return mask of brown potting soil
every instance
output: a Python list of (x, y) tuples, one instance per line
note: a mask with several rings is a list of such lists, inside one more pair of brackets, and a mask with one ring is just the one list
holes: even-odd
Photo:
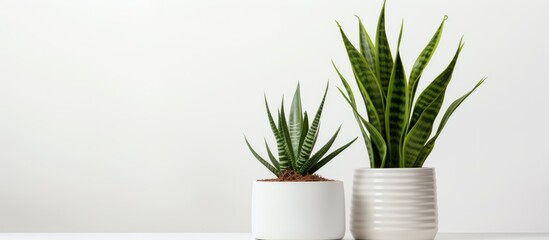
[(328, 179), (315, 174), (302, 175), (298, 172), (289, 170), (282, 173), (276, 178), (270, 179), (261, 179), (257, 181), (274, 182), (303, 182), (322, 181), (333, 181), (335, 180)]

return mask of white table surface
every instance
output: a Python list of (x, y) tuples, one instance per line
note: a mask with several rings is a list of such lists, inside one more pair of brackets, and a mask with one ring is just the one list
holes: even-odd
[[(88, 240), (252, 240), (253, 238), (250, 233), (0, 233), (0, 240)], [(549, 233), (438, 233), (435, 240), (549, 240)], [(349, 240), (353, 239), (350, 234), (346, 234), (345, 240)]]

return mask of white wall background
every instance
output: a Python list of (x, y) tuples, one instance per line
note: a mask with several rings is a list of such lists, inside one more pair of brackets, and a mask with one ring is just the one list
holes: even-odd
[[(359, 134), (348, 108), (335, 89), (340, 84), (330, 64), (332, 58), (349, 77), (350, 70), (334, 20), (338, 20), (356, 41), (356, 14), (362, 17), (368, 29), (374, 30), (382, 0), (340, 1), (258, 1), (254, 0), (160, 1), (128, 1), (13, 0), (0, 2), (0, 232), (117, 231), (249, 231), (251, 183), (256, 179), (270, 177), (269, 172), (256, 162), (246, 148), (243, 139), (243, 132), (260, 148), (264, 136), (270, 137), (262, 100), (264, 91), (275, 106), (283, 93), (290, 96), (298, 80), (302, 83), (305, 106), (310, 109), (316, 108), (327, 80), (332, 84), (324, 114), (322, 141), (342, 123), (341, 144)], [(549, 1), (528, 1), (427, 0), (421, 1), (389, 0), (387, 8), (389, 38), (394, 49), (401, 18), (405, 19), (402, 51), (407, 71), (446, 13), (449, 17), (439, 48), (423, 78), (423, 85), (439, 73), (450, 60), (462, 34), (466, 42), (446, 99), (456, 99), (485, 75), (490, 78), (455, 114), (426, 165), (438, 169), (440, 232), (549, 232), (549, 159), (546, 152), (549, 133), (548, 88)], [(320, 171), (323, 175), (345, 181), (349, 201), (353, 168), (367, 166), (366, 152), (362, 143), (358, 143)]]

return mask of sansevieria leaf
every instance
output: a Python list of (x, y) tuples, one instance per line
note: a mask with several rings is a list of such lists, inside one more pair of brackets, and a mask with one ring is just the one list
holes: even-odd
[(439, 112), (443, 102), (444, 98), (444, 93), (442, 93), (425, 109), (412, 129), (408, 133), (405, 138), (404, 143), (404, 148), (403, 153), (405, 160), (405, 167), (414, 167), (415, 162), (418, 155), (427, 140), (431, 134), (434, 122)]
[(409, 107), (413, 106), (411, 104), (414, 99), (417, 88), (418, 83), (424, 69), (427, 65), (434, 53), (437, 47), (443, 31), (444, 23), (447, 19), (447, 16), (445, 16), (442, 22), (433, 36), (427, 45), (422, 51), (416, 60), (412, 69), (409, 80), (410, 103)]
[(384, 3), (379, 17), (376, 35), (376, 46), (377, 52), (376, 56), (377, 58), (376, 62), (377, 66), (377, 75), (381, 83), (382, 89), (386, 97), (388, 93), (389, 83), (391, 77), (393, 66), (393, 60), (391, 52), (386, 34), (385, 27), (385, 1)]
[(427, 86), (427, 87), (419, 96), (414, 107), (412, 115), (410, 122), (409, 129), (411, 129), (419, 118), (424, 110), (441, 94), (445, 93), (447, 86), (450, 81), (456, 64), (460, 53), (463, 47), (461, 40), (459, 46), (451, 62), (443, 72), (435, 78), (435, 80)]
[[(365, 105), (366, 118), (359, 113), (356, 100), (352, 90), (348, 83), (334, 64), (334, 68), (345, 88), (338, 88), (340, 93), (351, 107), (368, 152), (369, 161), (372, 168), (392, 168), (421, 167), (426, 158), (432, 150), (434, 143), (452, 112), (471, 92), (454, 102), (443, 118), (435, 136), (431, 136), (436, 119), (443, 104), (447, 87), (450, 81), (460, 53), (463, 47), (461, 40), (453, 58), (448, 66), (420, 93), (416, 94), (420, 79), (426, 67), (430, 61), (439, 44), (447, 17), (446, 15), (417, 58), (407, 79), (405, 74), (400, 46), (402, 35), (402, 25), (399, 34), (396, 55), (392, 55), (387, 37), (385, 22), (386, 1), (384, 1), (378, 20), (375, 37), (375, 42), (372, 41), (361, 20), (357, 15), (358, 21), (360, 46), (359, 51), (354, 47), (338, 24), (339, 30), (347, 52), (359, 92)], [(381, 92), (375, 91), (376, 85)], [(381, 95), (381, 99), (376, 98)]]
[(339, 71), (333, 62), (332, 63), (333, 65), (344, 86), (346, 91), (349, 96), (346, 96), (344, 92), (339, 88), (338, 89), (341, 94), (349, 104), (353, 110), (354, 115), (357, 122), (361, 131), (367, 150), (369, 157), (370, 163), (372, 167), (376, 167), (375, 160), (372, 143), (363, 126), (359, 115), (356, 111), (354, 111), (357, 107), (356, 108), (356, 103), (354, 95), (351, 89), (349, 84)]
[[(376, 72), (376, 48), (367, 32), (364, 27), (361, 20), (357, 16), (359, 23), (360, 45), (360, 49), (363, 56), (370, 67), (370, 70), (371, 68), (375, 74)], [(381, 83), (379, 83), (379, 86), (381, 86)], [(379, 82), (377, 78), (375, 79)]]
[[(401, 144), (403, 140), (403, 134), (406, 128), (408, 121), (408, 102), (408, 94), (407, 83), (398, 47), (397, 46), (396, 62), (393, 68), (390, 79), (387, 97), (387, 103), (385, 115), (386, 128), (386, 137), (388, 146), (389, 156), (388, 167), (403, 167), (404, 163), (401, 154)], [(402, 33), (402, 26), (401, 28), (399, 37)], [(400, 42), (400, 36), (399, 38), (399, 44)]]
[(436, 134), (428, 141), (419, 154), (417, 159), (414, 165), (416, 167), (421, 167), (428, 156), (431, 152), (434, 146), (436, 140), (439, 136), (446, 124), (449, 119), (454, 112), (468, 96), (472, 94), (485, 80), (487, 78), (483, 78), (475, 85), (473, 89), (461, 97), (457, 99), (449, 106), (444, 115), (438, 127)]
[(367, 108), (369, 118), (378, 129), (383, 129), (384, 120), (383, 116), (385, 107), (384, 99), (381, 87), (379, 82), (376, 78), (374, 70), (370, 68), (370, 67), (362, 55), (350, 42), (343, 31), (340, 26), (340, 32), (342, 36), (355, 77), (360, 88), (362, 97)]

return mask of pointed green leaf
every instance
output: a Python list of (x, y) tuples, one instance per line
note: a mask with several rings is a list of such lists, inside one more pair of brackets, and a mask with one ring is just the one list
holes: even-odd
[(302, 166), (309, 158), (312, 150), (316, 141), (319, 126), (320, 122), (320, 119), (325, 101), (328, 89), (328, 85), (327, 84), (325, 92), (319, 107), (308, 131), (299, 155), (299, 159), (297, 161), (297, 166)]
[[(372, 144), (370, 139), (366, 132), (356, 111), (352, 111), (354, 112), (355, 119), (357, 122), (361, 131), (363, 139), (365, 143), (367, 150), (370, 162), (370, 166), (373, 168), (377, 167), (375, 163), (375, 158), (374, 156)], [(346, 91), (349, 96), (347, 97), (343, 91), (338, 87), (338, 89), (341, 94), (349, 104), (353, 110), (356, 109), (356, 103), (354, 95), (351, 88), (346, 79), (342, 76), (333, 62), (332, 63), (342, 82), (344, 86)]]
[(266, 149), (268, 153), (269, 158), (271, 161), (271, 162), (273, 165), (277, 170), (277, 171), (280, 170), (280, 166), (278, 160), (277, 161), (270, 149), (267, 143), (266, 139), (264, 139)]
[(449, 119), (454, 112), (467, 97), (471, 94), (484, 82), (486, 78), (483, 78), (475, 85), (473, 89), (461, 97), (457, 99), (449, 106), (440, 122), (439, 126), (435, 135), (428, 141), (419, 154), (416, 161), (414, 165), (416, 167), (421, 167), (428, 156), (431, 152), (434, 146), (436, 140), (439, 136), (446, 124)]
[(299, 143), (298, 152), (301, 152), (302, 147), (306, 137), (307, 133), (309, 129), (308, 115), (306, 111), (305, 111), (303, 115), (304, 115), (304, 119), (303, 120)]
[(257, 153), (251, 146), (248, 141), (246, 137), (245, 136), (245, 140), (247, 145), (249, 149), (257, 160), (261, 163), (269, 170), (274, 174), (277, 176), (278, 176), (278, 172), (275, 167), (274, 167), (271, 165), (266, 161), (258, 154)]
[(444, 93), (441, 93), (423, 112), (414, 126), (408, 133), (405, 138), (403, 147), (404, 147), (403, 151), (404, 155), (405, 167), (413, 167), (419, 154), (425, 143), (428, 139), (431, 134), (434, 122), (439, 112), (443, 102), (444, 98)]
[[(403, 134), (406, 129), (409, 114), (408, 109), (408, 98), (407, 83), (399, 51), (397, 47), (396, 63), (393, 68), (389, 84), (387, 99), (387, 105), (385, 114), (386, 136), (389, 155), (389, 161), (386, 162), (387, 167), (403, 167), (404, 163), (403, 159), (401, 156), (401, 146), (403, 139)], [(399, 38), (399, 44), (400, 42), (400, 37), (402, 33), (402, 26)]]
[(393, 67), (393, 60), (391, 52), (387, 38), (385, 28), (385, 1), (384, 3), (379, 17), (376, 35), (377, 61), (376, 60), (377, 68), (377, 76), (379, 79), (384, 94), (387, 96), (388, 92), (389, 84)]
[(294, 158), (296, 159), (298, 158), (297, 153), (298, 155), (299, 144), (302, 127), (303, 120), (301, 100), (300, 93), (300, 87), (299, 83), (298, 83), (291, 105), (290, 111), (289, 122), (289, 132), (292, 143), (292, 147), (295, 153)]
[(414, 99), (417, 88), (418, 83), (424, 69), (426, 67), (434, 53), (437, 47), (442, 34), (444, 23), (446, 19), (447, 21), (447, 16), (445, 16), (442, 22), (437, 30), (427, 45), (422, 51), (416, 60), (410, 75), (409, 81), (410, 103), (410, 107)]
[(317, 162), (327, 153), (329, 149), (332, 145), (337, 137), (338, 134), (341, 128), (340, 126), (335, 133), (323, 147), (322, 147), (305, 162), (300, 168), (299, 172), (307, 172), (310, 166), (314, 165)]
[(306, 173), (311, 174), (315, 172), (322, 167), (339, 154), (348, 147), (355, 141), (358, 139), (356, 138), (353, 139), (353, 140), (339, 148), (335, 150), (331, 153), (329, 154), (317, 163), (311, 167), (309, 171)]
[(452, 60), (445, 70), (431, 82), (423, 92), (419, 96), (415, 104), (409, 126), (409, 130), (413, 127), (423, 112), (440, 94), (444, 94), (449, 83), (451, 79), (455, 65), (457, 61), (461, 50), (463, 46), (461, 40), (459, 46)]
[[(383, 112), (380, 116), (377, 111), (377, 110), (369, 96), (363, 84), (359, 81), (356, 82), (359, 87), (359, 89), (364, 100), (369, 121), (377, 128), (378, 128), (380, 132), (384, 131)], [(338, 75), (344, 84), (346, 90), (350, 95), (352, 97), (352, 101), (356, 103), (354, 99), (354, 96), (350, 87), (348, 83), (342, 75), (338, 69), (332, 61), (332, 63)], [(360, 125), (360, 120), (359, 122), (357, 118), (357, 121)]]
[(382, 168), (385, 166), (387, 153), (387, 146), (382, 134), (371, 124), (363, 118), (361, 117), (362, 122), (370, 134), (370, 137), (372, 142), (376, 148), (377, 151), (376, 151), (380, 158), (381, 163), (380, 163), (379, 167)]
[(384, 122), (383, 117), (385, 105), (384, 98), (380, 83), (376, 78), (374, 70), (370, 68), (368, 64), (362, 55), (350, 42), (339, 25), (341, 35), (343, 39), (354, 74), (358, 85), (359, 85), (363, 99), (368, 110), (368, 116), (371, 121), (375, 125), (379, 124), (378, 128), (382, 130)]
[[(360, 49), (363, 56), (370, 67), (373, 71), (375, 74), (376, 64), (375, 62), (376, 58), (376, 50), (374, 45), (371, 39), (361, 21), (357, 16), (359, 23), (360, 45)], [(375, 79), (379, 82), (377, 78)]]
[(280, 128), (282, 132), (282, 136), (284, 140), (285, 152), (286, 150), (288, 156), (291, 167), (291, 169), (296, 169), (296, 162), (295, 155), (293, 148), (291, 137), (289, 131), (289, 129), (285, 114), (284, 108), (284, 104), (282, 104), (279, 116), (280, 121), (279, 128)]
[(285, 150), (284, 143), (285, 145), (284, 140), (280, 132), (275, 123), (270, 110), (269, 107), (266, 96), (264, 96), (265, 104), (271, 129), (276, 140), (280, 164), (280, 170), (282, 171), (287, 169), (291, 166), (290, 165), (287, 154)]

